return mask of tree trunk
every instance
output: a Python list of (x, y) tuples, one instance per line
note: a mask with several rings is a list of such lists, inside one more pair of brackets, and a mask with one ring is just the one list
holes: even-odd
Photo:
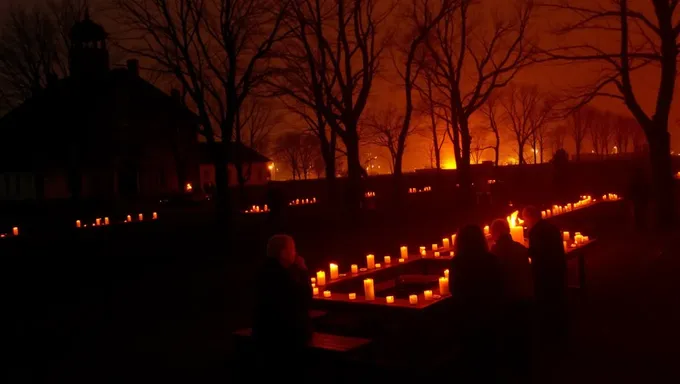
[(498, 130), (494, 131), (495, 137), (496, 140), (494, 149), (495, 151), (495, 166), (498, 167), (499, 165), (499, 159), (500, 143), (500, 139), (498, 131), (496, 131)]
[(665, 129), (655, 128), (653, 130), (661, 133), (648, 136), (650, 160), (652, 172), (652, 178), (654, 195), (656, 204), (657, 222), (659, 229), (666, 229), (674, 224), (675, 216), (674, 198), (673, 189), (672, 160), (670, 152), (670, 135)]
[(518, 141), (518, 164), (521, 165), (525, 164), (526, 163), (524, 157), (524, 148), (525, 144), (523, 141), (519, 140)]
[(220, 222), (228, 220), (230, 212), (229, 200), (228, 167), (226, 160), (227, 143), (223, 142), (215, 142), (213, 138), (212, 146), (213, 150), (213, 156), (215, 171), (215, 197), (214, 195), (217, 218)]
[(358, 211), (361, 204), (361, 179), (365, 172), (361, 164), (358, 137), (356, 130), (349, 127), (347, 127), (347, 133), (344, 141), (345, 143), (347, 156), (348, 176), (346, 203), (348, 204), (348, 208), (353, 211)]

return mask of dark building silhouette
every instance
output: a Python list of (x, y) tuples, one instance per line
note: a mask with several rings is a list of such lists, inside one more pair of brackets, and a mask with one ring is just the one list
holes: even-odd
[(199, 182), (198, 126), (195, 115), (183, 105), (178, 92), (168, 95), (141, 78), (137, 60), (129, 60), (126, 68), (110, 69), (105, 30), (86, 15), (84, 20), (78, 22), (71, 28), (70, 76), (58, 80), (53, 77), (46, 88), (38, 91), (18, 107), (0, 119), (0, 198), (60, 198), (73, 197), (96, 198), (120, 198), (155, 195), (183, 191), (187, 183)]
[[(273, 164), (271, 160), (251, 148), (239, 143), (231, 142), (225, 157), (228, 165), (229, 185), (234, 186), (238, 184), (238, 176), (236, 170), (237, 164), (241, 164), (242, 171), (246, 185), (260, 185), (268, 183), (271, 179), (273, 168)], [(200, 152), (199, 160), (200, 166), (200, 180), (202, 186), (210, 185), (214, 185), (215, 181), (215, 168), (207, 142), (199, 144)]]

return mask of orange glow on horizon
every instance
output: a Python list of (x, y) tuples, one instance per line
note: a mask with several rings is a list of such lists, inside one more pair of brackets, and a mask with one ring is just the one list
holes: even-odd
[(456, 169), (456, 164), (455, 159), (451, 158), (449, 158), (442, 163), (442, 169)]

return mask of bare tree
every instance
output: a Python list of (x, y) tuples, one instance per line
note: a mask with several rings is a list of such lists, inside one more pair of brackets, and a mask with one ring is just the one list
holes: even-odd
[(327, 0), (295, 0), (291, 10), (295, 14), (294, 35), (305, 52), (304, 60), (308, 73), (307, 79), (315, 96), (313, 100), (298, 100), (307, 103), (310, 108), (316, 108), (320, 110), (325, 121), (342, 140), (346, 151), (349, 183), (349, 195), (352, 199), (351, 205), (355, 208), (360, 207), (361, 195), (360, 181), (366, 173), (360, 161), (358, 124), (364, 111), (385, 44), (384, 38), (379, 33), (389, 11), (379, 11), (376, 0), (331, 1)]
[[(425, 73), (425, 85), (423, 89), (419, 89), (421, 98), (420, 102), (419, 111), (421, 115), (426, 116), (429, 120), (429, 130), (423, 130), (418, 132), (430, 139), (432, 162), (433, 169), (442, 169), (441, 152), (442, 148), (447, 136), (451, 137), (452, 131), (449, 122), (450, 120), (446, 118), (439, 118), (439, 111), (438, 101), (434, 98), (432, 78), (429, 73)], [(443, 131), (439, 124), (442, 120), (445, 124)], [(442, 111), (446, 114), (445, 110)]]
[(633, 136), (633, 132), (636, 130), (640, 130), (639, 126), (635, 120), (635, 119), (629, 117), (619, 116), (615, 121), (615, 125), (613, 131), (613, 135), (614, 141), (616, 148), (617, 153), (624, 153), (628, 152), (628, 148)]
[(504, 110), (506, 119), (509, 122), (508, 127), (509, 131), (513, 136), (517, 145), (518, 163), (525, 164), (526, 160), (524, 156), (525, 146), (530, 143), (529, 140), (535, 137), (536, 130), (545, 123), (548, 115), (544, 97), (540, 92), (536, 86), (522, 86), (510, 85), (501, 101), (501, 104)]
[[(558, 11), (569, 13), (561, 20), (570, 20), (565, 25), (561, 25), (557, 32), (568, 36), (569, 45), (554, 47), (546, 51), (546, 58), (578, 62), (596, 62), (603, 68), (596, 82), (576, 90), (575, 97), (583, 105), (596, 97), (607, 97), (623, 101), (644, 131), (648, 143), (656, 200), (658, 224), (667, 227), (674, 219), (674, 206), (672, 168), (670, 150), (669, 119), (678, 71), (678, 56), (680, 52), (680, 2), (676, 0), (655, 0), (641, 1), (651, 12), (645, 12), (643, 8), (636, 8), (627, 0), (617, 0), (605, 5), (586, 4), (576, 5), (558, 1), (546, 5)], [(639, 101), (640, 96), (633, 87), (632, 75), (641, 69), (657, 68), (652, 76), (657, 76), (654, 80), (646, 73), (646, 82), (659, 84), (655, 102), (648, 104), (653, 106), (651, 110), (645, 110)], [(609, 37), (620, 44), (598, 44), (599, 41), (611, 41)], [(594, 33), (606, 38), (592, 39)], [(589, 31), (584, 36), (583, 31)]]
[[(400, 176), (402, 172), (402, 161), (406, 139), (411, 131), (411, 120), (414, 108), (413, 97), (413, 90), (419, 76), (424, 68), (424, 44), (432, 30), (445, 17), (449, 16), (457, 7), (460, 0), (412, 0), (405, 5), (403, 19), (409, 27), (402, 29), (406, 31), (402, 38), (406, 43), (398, 46), (398, 50), (403, 60), (403, 64), (396, 64), (397, 60), (395, 59), (395, 66), (403, 82), (405, 97), (405, 111), (401, 128), (397, 140), (396, 152), (393, 157), (394, 175)], [(434, 119), (434, 107), (430, 101), (430, 113), (432, 125), (437, 170), (441, 168), (440, 152), (437, 147), (436, 126)], [(431, 78), (427, 77), (429, 100), (432, 100)]]
[(82, 0), (63, 0), (59, 1), (48, 1), (44, 6), (35, 6), (30, 9), (22, 7), (12, 7), (7, 14), (4, 23), (0, 29), (0, 86), (2, 90), (0, 97), (7, 109), (14, 107), (36, 92), (46, 87), (51, 79), (66, 77), (69, 73), (70, 29), (75, 23), (83, 18), (86, 12), (86, 2)]
[(495, 153), (494, 156), (494, 162), (495, 166), (499, 166), (500, 148), (500, 126), (503, 122), (503, 113), (500, 111), (501, 107), (498, 93), (490, 96), (480, 110), (481, 112), (486, 118), (488, 122), (488, 128), (494, 136), (495, 140), (493, 147)]
[[(403, 116), (399, 113), (394, 105), (390, 104), (386, 109), (372, 113), (366, 120), (366, 142), (385, 149), (389, 152), (390, 165), (392, 172), (396, 175), (398, 167), (401, 167), (401, 158), (405, 152), (407, 142), (400, 140), (403, 124)], [(410, 126), (407, 138), (414, 130), (413, 126)]]
[(569, 124), (560, 124), (556, 126), (551, 132), (549, 136), (549, 140), (551, 147), (553, 156), (559, 149), (564, 149), (566, 137), (569, 131)]
[(590, 117), (590, 123), (588, 128), (593, 150), (597, 156), (605, 156), (609, 154), (609, 143), (610, 145), (612, 131), (610, 126), (611, 122), (611, 115), (602, 111), (592, 110)]
[[(245, 101), (237, 117), (237, 124), (239, 129), (235, 130), (232, 140), (237, 143), (243, 144), (261, 153), (267, 153), (269, 149), (271, 134), (276, 125), (276, 115), (270, 104), (261, 99), (253, 98)], [(238, 160), (236, 169), (239, 185), (243, 188), (252, 175), (252, 163)]]
[(585, 106), (572, 111), (569, 115), (568, 126), (571, 137), (575, 145), (575, 159), (579, 161), (583, 148), (583, 142), (586, 136), (588, 125), (589, 127), (587, 109)]
[(542, 94), (539, 105), (530, 116), (533, 134), (532, 135), (531, 146), (535, 165), (538, 162), (543, 163), (546, 140), (550, 135), (553, 128), (550, 123), (554, 119), (555, 115), (553, 114), (554, 98), (548, 95)]
[(223, 0), (215, 3), (204, 0), (114, 0), (117, 10), (116, 20), (127, 29), (126, 50), (154, 62), (158, 70), (172, 75), (185, 91), (197, 113), (203, 134), (211, 149), (215, 167), (216, 195), (217, 212), (228, 213), (228, 169), (226, 165), (229, 138), (240, 137), (238, 117), (244, 102), (269, 74), (272, 47), (282, 38), (281, 26), (287, 3), (273, 0)]
[[(428, 50), (428, 69), (432, 73), (439, 96), (440, 106), (448, 110), (449, 122), (454, 131), (452, 135), (454, 148), (454, 153), (462, 185), (467, 187), (472, 183), (469, 169), (471, 138), (469, 123), (470, 116), (481, 107), (496, 89), (503, 87), (523, 68), (529, 64), (534, 51), (531, 45), (527, 42), (529, 25), (533, 7), (532, 1), (524, 3), (510, 19), (503, 19), (496, 14), (484, 13), (482, 3), (469, 0), (463, 0), (453, 13), (452, 11), (437, 24), (426, 43)], [(492, 25), (487, 30), (479, 26)], [(481, 20), (474, 20), (473, 16), (479, 16)]]
[(471, 160), (473, 164), (480, 164), (482, 160), (484, 152), (489, 149), (494, 149), (495, 147), (488, 144), (488, 140), (487, 140), (489, 132), (487, 127), (481, 125), (474, 127), (471, 133), (472, 138), (471, 149)]
[(315, 166), (314, 164), (319, 160), (319, 148), (316, 137), (305, 132), (290, 131), (280, 135), (276, 141), (274, 152), (279, 162), (285, 164), (291, 172), (293, 180), (298, 179), (307, 179)]

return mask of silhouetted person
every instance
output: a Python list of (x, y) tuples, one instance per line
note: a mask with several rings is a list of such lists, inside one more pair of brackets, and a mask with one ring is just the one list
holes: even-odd
[(477, 226), (465, 226), (458, 232), (454, 246), (455, 254), (450, 267), (450, 289), (452, 294), (454, 327), (462, 350), (460, 364), (454, 371), (454, 382), (493, 382), (497, 379), (496, 372), (498, 361), (498, 346), (497, 323), (500, 313), (502, 282), (499, 265), (496, 257), (488, 252), (486, 239), (481, 229)]
[(649, 186), (647, 182), (644, 170), (638, 166), (633, 173), (629, 184), (627, 196), (631, 203), (634, 223), (637, 230), (644, 230), (646, 227), (646, 223), (649, 200)]
[(533, 296), (533, 280), (527, 247), (512, 239), (508, 222), (504, 219), (498, 219), (491, 224), (490, 233), (494, 244), (491, 248), (491, 252), (498, 260), (500, 267), (503, 283), (503, 313), (502, 317), (503, 361), (512, 377), (510, 381), (524, 382), (528, 381), (531, 356), (531, 303)]
[(541, 218), (541, 213), (537, 208), (531, 206), (524, 208), (523, 215), (524, 219), (529, 229), (529, 255), (531, 260), (534, 288), (534, 295), (539, 322), (540, 340), (548, 345), (556, 351), (562, 352), (566, 341), (567, 325), (567, 293), (566, 258), (562, 240), (562, 235), (558, 228), (549, 222)]
[(253, 330), (253, 335), (258, 353), (258, 362), (268, 369), (276, 369), (277, 374), (286, 376), (289, 372), (294, 378), (302, 375), (305, 347), (312, 335), (311, 322), (309, 311), (312, 295), (308, 272), (303, 259), (296, 254), (295, 244), (292, 238), (286, 235), (275, 235), (269, 241), (267, 247), (267, 258), (258, 275)]

